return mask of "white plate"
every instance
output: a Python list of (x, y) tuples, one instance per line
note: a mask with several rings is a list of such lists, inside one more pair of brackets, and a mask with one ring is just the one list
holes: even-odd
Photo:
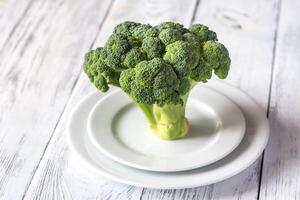
[(224, 158), (210, 165), (200, 168), (188, 171), (161, 173), (135, 169), (118, 163), (99, 153), (87, 136), (87, 117), (92, 108), (104, 95), (98, 92), (93, 93), (82, 100), (74, 109), (69, 119), (67, 127), (68, 142), (70, 147), (80, 159), (85, 164), (92, 170), (107, 178), (130, 185), (153, 188), (170, 189), (188, 188), (211, 184), (228, 178), (240, 172), (249, 166), (259, 157), (266, 145), (269, 135), (269, 128), (265, 113), (249, 96), (237, 89), (226, 84), (215, 81), (210, 81), (207, 85), (224, 94), (237, 104), (241, 109), (246, 119), (246, 133), (240, 145), (230, 154)]
[(187, 135), (181, 139), (170, 141), (160, 140), (151, 133), (142, 112), (124, 92), (120, 90), (111, 93), (103, 98), (95, 105), (90, 114), (88, 120), (88, 130), (89, 136), (92, 142), (103, 154), (112, 159), (128, 166), (151, 171), (167, 172), (188, 170), (198, 168), (212, 163), (224, 157), (233, 151), (241, 141), (245, 132), (245, 120), (239, 108), (223, 95), (209, 88), (200, 85), (193, 89), (188, 101), (186, 111), (186, 115), (189, 120), (190, 125), (190, 129)]

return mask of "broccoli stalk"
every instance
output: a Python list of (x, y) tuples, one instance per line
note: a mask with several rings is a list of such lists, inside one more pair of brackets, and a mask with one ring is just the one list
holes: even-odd
[(188, 131), (189, 125), (188, 120), (185, 116), (185, 111), (186, 105), (188, 98), (188, 93), (182, 97), (184, 103), (180, 104), (166, 104), (162, 106), (157, 104), (151, 104), (137, 103), (138, 107), (142, 110), (148, 122), (151, 131), (159, 138), (166, 140), (171, 140), (180, 138), (186, 135)]
[(121, 88), (124, 92), (128, 94), (143, 112), (153, 133), (161, 139), (169, 140), (181, 138), (188, 132), (188, 121), (185, 115), (185, 109), (189, 94), (194, 85), (200, 82), (205, 83), (211, 78), (213, 72), (221, 79), (226, 78), (229, 70), (230, 60), (228, 52), (224, 45), (218, 42), (216, 33), (210, 30), (206, 26), (199, 24), (192, 25), (188, 30), (178, 23), (167, 22), (154, 26), (132, 22), (125, 22), (116, 26), (113, 33), (104, 46), (91, 51), (86, 54), (84, 64), (84, 70), (90, 80), (96, 87), (100, 91), (105, 92), (109, 89), (109, 85), (113, 85)]

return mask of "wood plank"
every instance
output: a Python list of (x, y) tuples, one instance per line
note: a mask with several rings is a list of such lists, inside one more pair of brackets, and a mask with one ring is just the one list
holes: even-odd
[(269, 117), (271, 128), (270, 140), (265, 152), (264, 158), (262, 180), (261, 184), (260, 199), (267, 200), (300, 199), (300, 126), (299, 122), (300, 116), (300, 93), (298, 92), (300, 84), (299, 74), (300, 75), (299, 59), (300, 55), (299, 47), (300, 41), (299, 35), (300, 29), (300, 15), (299, 11), (300, 7), (300, 2), (297, 0), (291, 0), (289, 1), (282, 1), (280, 19), (278, 31), (276, 50), (276, 56), (274, 64), (274, 72), (270, 105), (269, 112)]
[[(86, 199), (140, 199), (143, 189), (117, 183), (104, 179), (80, 165), (76, 159), (70, 153), (64, 137), (65, 131), (65, 124), (71, 109), (78, 101), (90, 92), (96, 90), (91, 85), (83, 73), (79, 80), (71, 99), (53, 136), (26, 195), (24, 199), (42, 199), (46, 198), (53, 199), (57, 198)], [(155, 24), (162, 21), (171, 20), (186, 24), (189, 24), (193, 14), (193, 11), (196, 1), (191, 1), (185, 2), (178, 0), (174, 2), (170, 0), (166, 1), (154, 0), (156, 1), (123, 0), (114, 3), (109, 15), (101, 30), (98, 38), (94, 47), (96, 47), (103, 44), (116, 24), (125, 20), (129, 20)], [(76, 67), (80, 69), (79, 63)]]
[(33, 0), (24, 0), (20, 1), (16, 0), (12, 0), (8, 1), (0, 1), (0, 51), (0, 55), (5, 46), (10, 44), (10, 40), (16, 29), (22, 20), (25, 14), (27, 13), (33, 2)]
[(174, 199), (183, 200), (198, 200), (211, 199), (212, 189), (214, 188), (210, 187), (200, 187), (196, 188), (179, 189), (175, 190), (168, 190), (148, 189), (144, 189), (141, 200), (158, 200), (156, 199), (163, 200), (176, 200)]
[[(232, 67), (227, 82), (240, 88), (254, 98), (263, 109), (267, 110), (273, 55), (273, 48), (275, 43), (274, 38), (277, 25), (278, 4), (278, 0), (268, 1), (241, 1), (230, 0), (222, 2), (216, 1), (209, 1), (203, 2), (200, 6), (196, 20), (199, 19), (199, 21), (209, 25), (219, 33), (219, 38), (229, 49), (232, 59)], [(245, 171), (229, 179), (217, 184), (213, 185), (212, 199), (257, 199), (260, 170), (260, 158), (252, 165)]]
[[(194, 23), (203, 23), (207, 25), (217, 32), (219, 40), (228, 47), (232, 60), (231, 72), (225, 81), (240, 88), (245, 91), (256, 100), (263, 109), (267, 110), (272, 63), (275, 31), (277, 22), (276, 18), (278, 11), (278, 1), (243, 1), (229, 0), (225, 1), (209, 0), (201, 0), (197, 12)], [(166, 192), (163, 190), (144, 190), (142, 200), (153, 199), (182, 199), (184, 194), (190, 194), (190, 197), (184, 197), (186, 199), (252, 199), (257, 199), (258, 193), (260, 170), (260, 158), (245, 171), (229, 179), (213, 185), (185, 190), (175, 190)]]
[[(40, 0), (32, 3), (22, 15), (20, 20), (15, 20), (14, 31), (11, 30), (7, 45), (3, 46), (0, 56), (0, 128), (0, 199), (21, 199), (26, 191), (60, 117), (70, 96), (81, 70), (82, 55), (88, 50), (93, 43), (102, 20), (110, 4), (110, 0), (100, 1), (65, 1), (61, 0), (51, 1), (44, 1)], [(9, 12), (19, 12), (11, 5)]]

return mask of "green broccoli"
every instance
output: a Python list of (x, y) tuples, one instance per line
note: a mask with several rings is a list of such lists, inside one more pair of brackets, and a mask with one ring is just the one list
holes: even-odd
[(98, 90), (105, 92), (109, 89), (109, 85), (113, 85), (119, 87), (132, 98), (132, 99), (143, 112), (153, 133), (161, 139), (171, 140), (180, 138), (187, 134), (189, 126), (187, 118), (185, 116), (185, 109), (189, 94), (192, 88), (199, 82), (207, 82), (212, 76), (213, 71), (219, 78), (223, 79), (227, 77), (231, 61), (227, 50), (225, 46), (217, 41), (217, 37), (215, 32), (211, 31), (208, 27), (201, 24), (194, 24), (188, 30), (180, 24), (172, 22), (165, 22), (159, 25), (155, 26), (133, 22), (123, 22), (115, 27), (113, 33), (109, 38), (104, 46), (88, 52), (85, 56), (83, 68), (90, 80)]

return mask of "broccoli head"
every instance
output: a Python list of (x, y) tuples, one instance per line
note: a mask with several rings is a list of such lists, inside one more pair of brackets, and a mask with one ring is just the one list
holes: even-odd
[(109, 89), (109, 85), (113, 85), (119, 87), (132, 98), (132, 99), (143, 111), (153, 133), (162, 139), (177, 139), (183, 137), (188, 131), (188, 121), (185, 115), (185, 108), (189, 93), (195, 84), (199, 82), (205, 83), (211, 78), (213, 73), (219, 78), (223, 79), (227, 77), (230, 65), (230, 59), (229, 54), (225, 46), (217, 41), (217, 35), (206, 26), (201, 24), (194, 24), (188, 29), (180, 24), (172, 22), (165, 22), (155, 26), (133, 22), (123, 22), (115, 27), (111, 35), (103, 47), (92, 50), (85, 55), (83, 67), (85, 72), (90, 80), (98, 90), (105, 92)]

